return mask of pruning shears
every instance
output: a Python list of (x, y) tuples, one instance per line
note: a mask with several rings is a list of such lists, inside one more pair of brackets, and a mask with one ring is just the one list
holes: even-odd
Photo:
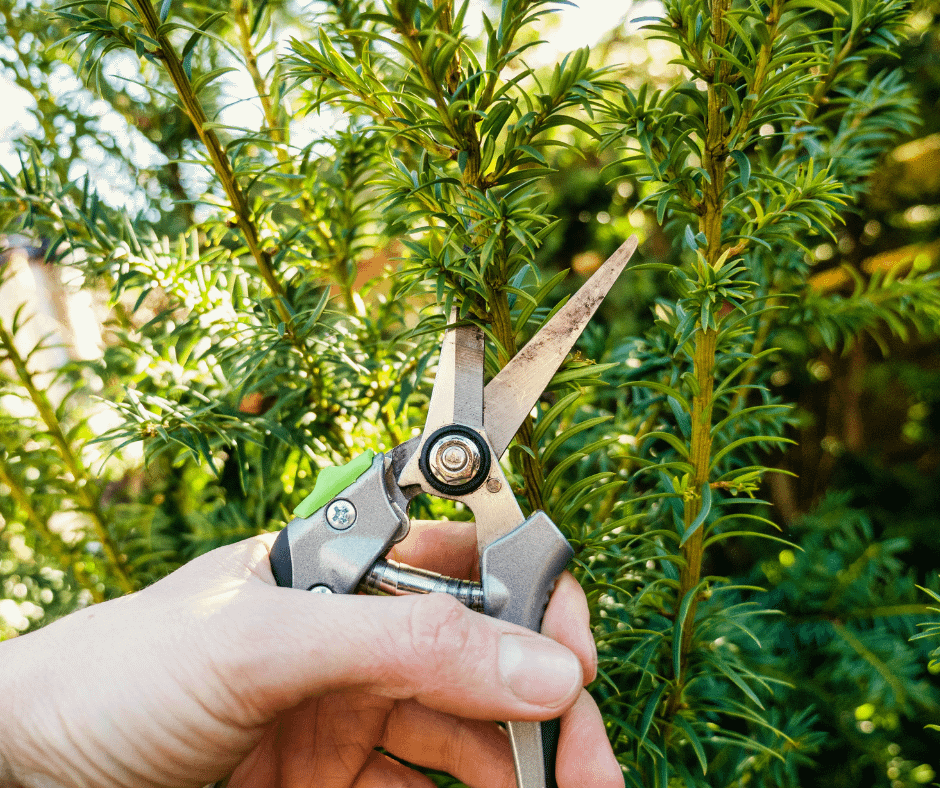
[[(540, 510), (525, 518), (498, 461), (635, 251), (638, 242), (634, 236), (622, 245), (484, 388), (484, 334), (477, 325), (451, 325), (446, 329), (423, 433), (383, 454), (368, 450), (344, 466), (324, 469), (318, 476), (314, 490), (294, 511), (294, 519), (279, 533), (269, 558), (278, 585), (324, 593), (350, 594), (359, 591), (392, 594), (445, 592), (481, 613), (538, 631), (555, 581), (573, 555), (572, 548), (548, 516)], [(413, 498), (421, 493), (465, 503), (475, 516), (481, 582), (449, 578), (383, 558), (409, 531), (408, 507)], [(554, 766), (560, 721), (545, 722), (507, 722), (518, 788), (555, 788)]]

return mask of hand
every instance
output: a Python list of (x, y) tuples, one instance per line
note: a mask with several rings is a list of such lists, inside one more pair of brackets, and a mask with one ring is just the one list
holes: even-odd
[[(609, 746), (597, 707), (581, 686), (595, 675), (596, 658), (583, 591), (568, 573), (560, 578), (543, 622), (545, 636), (469, 611), (447, 596), (378, 597), (316, 595), (275, 586), (268, 560), (273, 533), (212, 551), (141, 592), (79, 611), (37, 632), (0, 644), (0, 786), (199, 787), (230, 774), (229, 788), (431, 788), (430, 780), (375, 749), (378, 745), (402, 760), (451, 773), (473, 788), (512, 788), (515, 784), (507, 736), (492, 720), (541, 720), (563, 715), (557, 774), (560, 787), (623, 788), (623, 778)], [(391, 557), (452, 575), (472, 566), (474, 555), (472, 525), (452, 523), (418, 526)], [(3, 782), (4, 758), (13, 777)]]

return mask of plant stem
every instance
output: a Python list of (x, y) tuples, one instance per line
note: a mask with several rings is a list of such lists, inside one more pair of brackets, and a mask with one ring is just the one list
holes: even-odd
[(20, 382), (27, 392), (72, 478), (71, 490), (75, 498), (91, 520), (97, 538), (119, 585), (124, 592), (129, 593), (137, 590), (125, 559), (108, 531), (106, 520), (100, 506), (97, 485), (66, 438), (56, 413), (45, 393), (39, 389), (5, 326), (0, 322), (0, 344), (8, 360), (13, 364)]
[[(692, 400), (690, 448), (689, 460), (693, 470), (687, 486), (687, 497), (684, 503), (684, 527), (688, 531), (701, 513), (702, 502), (701, 489), (709, 481), (712, 445), (712, 421), (714, 378), (718, 332), (701, 326), (694, 336), (693, 369), (695, 384)], [(724, 94), (717, 86), (727, 79), (728, 63), (713, 57), (708, 66), (706, 135), (702, 165), (710, 178), (703, 185), (702, 213), (700, 217), (700, 229), (706, 236), (705, 258), (708, 265), (714, 268), (722, 253), (723, 195), (728, 139), (723, 116)], [(704, 553), (705, 527), (702, 523), (681, 548), (683, 564), (680, 574), (676, 605), (676, 615), (682, 600), (699, 584)], [(667, 704), (667, 716), (675, 714), (681, 702), (686, 663), (695, 635), (695, 621), (698, 599), (692, 599), (687, 611), (679, 648), (679, 673), (676, 677), (676, 687)], [(724, 47), (728, 34), (728, 27), (723, 15), (730, 9), (730, 0), (711, 0), (712, 38), (717, 45)]]
[(261, 103), (268, 132), (275, 145), (275, 152), (281, 162), (288, 161), (288, 155), (283, 146), (285, 142), (285, 131), (278, 121), (278, 108), (271, 98), (269, 87), (260, 70), (256, 53), (252, 44), (248, 2), (244, 0), (236, 5), (234, 14), (239, 34), (239, 40), (247, 69), (252, 80)]
[(27, 521), (43, 539), (45, 544), (52, 552), (59, 563), (69, 568), (80, 586), (89, 592), (94, 602), (104, 601), (104, 596), (96, 584), (87, 574), (79, 557), (74, 554), (72, 546), (65, 543), (59, 535), (54, 533), (33, 506), (30, 497), (26, 491), (10, 473), (5, 462), (0, 462), (0, 480), (10, 489), (12, 497)]
[(214, 170), (224, 189), (250, 252), (256, 263), (259, 272), (273, 298), (275, 308), (288, 331), (293, 337), (292, 317), (286, 301), (286, 293), (273, 268), (271, 254), (262, 247), (260, 235), (246, 197), (237, 179), (225, 149), (209, 122), (201, 103), (195, 93), (181, 61), (165, 33), (160, 31), (161, 25), (150, 0), (134, 0), (140, 13), (149, 36), (158, 42), (159, 50), (154, 54), (162, 60), (180, 99), (181, 105), (206, 149)]
[[(713, 391), (716, 348), (718, 333), (712, 329), (696, 334), (694, 353), (694, 376), (701, 391), (692, 398), (690, 460), (694, 472), (689, 484), (689, 490), (694, 492), (694, 496), (687, 500), (684, 509), (684, 525), (688, 530), (701, 512), (701, 489), (709, 480), (712, 443), (711, 427), (713, 403)], [(679, 600), (699, 583), (701, 572), (705, 528), (701, 525), (681, 549), (685, 563), (680, 573), (679, 590)], [(687, 624), (684, 628), (681, 654), (685, 655), (689, 649), (694, 632), (693, 625), (697, 601), (693, 601), (688, 611)]]

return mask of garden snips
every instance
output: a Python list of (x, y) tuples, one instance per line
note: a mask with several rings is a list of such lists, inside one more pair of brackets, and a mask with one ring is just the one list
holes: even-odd
[[(525, 518), (498, 461), (637, 247), (633, 237), (620, 247), (484, 388), (484, 335), (475, 325), (451, 325), (446, 330), (423, 433), (385, 453), (365, 452), (345, 466), (321, 470), (313, 492), (294, 511), (295, 518), (279, 533), (269, 558), (277, 584), (319, 593), (355, 593), (358, 589), (390, 594), (445, 592), (482, 613), (538, 631), (554, 582), (574, 554), (568, 542), (542, 510)], [(405, 537), (409, 529), (408, 506), (420, 492), (465, 503), (475, 516), (481, 582), (449, 578), (384, 559), (393, 544)], [(553, 765), (559, 730), (557, 720), (548, 722), (507, 722), (519, 788), (551, 788), (556, 785)]]

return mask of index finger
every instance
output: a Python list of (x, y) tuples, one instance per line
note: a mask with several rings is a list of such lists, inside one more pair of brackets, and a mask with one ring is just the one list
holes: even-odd
[(405, 540), (394, 545), (388, 553), (390, 559), (412, 566), (463, 579), (479, 579), (475, 522), (412, 520), (409, 533)]
[[(393, 547), (389, 554), (392, 559), (411, 566), (419, 567), (453, 577), (479, 579), (475, 523), (471, 522), (429, 521), (412, 521), (412, 528), (407, 538)], [(597, 654), (590, 628), (590, 614), (585, 594), (571, 572), (564, 571), (559, 577), (543, 618), (542, 632), (571, 650), (579, 657), (587, 684), (596, 676)]]

